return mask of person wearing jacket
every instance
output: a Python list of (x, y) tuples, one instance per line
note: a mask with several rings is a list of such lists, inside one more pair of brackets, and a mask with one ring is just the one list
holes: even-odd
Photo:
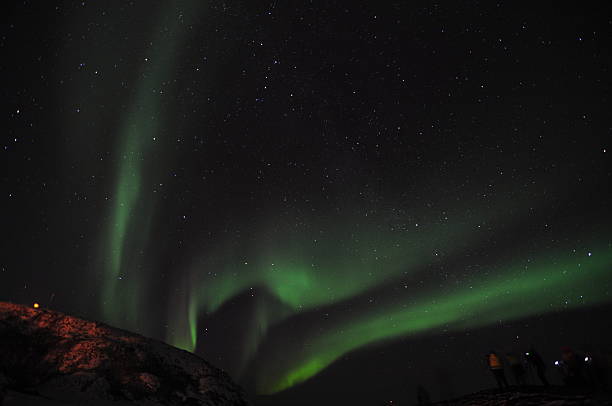
[(508, 388), (509, 386), (505, 376), (504, 367), (501, 360), (501, 357), (498, 356), (495, 351), (490, 351), (486, 356), (487, 365), (493, 374), (500, 389)]

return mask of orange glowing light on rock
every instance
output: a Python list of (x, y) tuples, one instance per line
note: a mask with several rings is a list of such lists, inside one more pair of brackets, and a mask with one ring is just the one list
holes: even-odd
[(34, 303), (33, 306), (36, 310), (37, 309), (40, 307), (39, 303)]

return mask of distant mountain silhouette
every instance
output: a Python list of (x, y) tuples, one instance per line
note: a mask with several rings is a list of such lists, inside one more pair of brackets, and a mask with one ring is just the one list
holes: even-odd
[(0, 405), (4, 401), (4, 406), (19, 405), (103, 405), (107, 404), (120, 405), (136, 404), (141, 405), (220, 405), (245, 406), (249, 404), (244, 391), (232, 381), (228, 375), (197, 356), (152, 339), (95, 322), (85, 320), (46, 309), (36, 309), (22, 305), (0, 302)]

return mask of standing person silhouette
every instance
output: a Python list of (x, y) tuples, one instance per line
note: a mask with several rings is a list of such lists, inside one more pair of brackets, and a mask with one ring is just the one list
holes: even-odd
[(565, 384), (568, 386), (583, 386), (585, 382), (583, 375), (583, 371), (585, 363), (585, 359), (584, 355), (576, 353), (574, 350), (569, 347), (565, 346), (561, 348), (562, 354), (562, 361), (565, 368)]
[(520, 386), (525, 385), (525, 370), (521, 359), (513, 353), (506, 353), (506, 359), (510, 366), (516, 385)]
[(486, 356), (487, 364), (489, 368), (493, 374), (500, 389), (508, 388), (509, 386), (505, 376), (504, 368), (500, 357), (494, 351), (490, 351)]
[(540, 380), (544, 386), (549, 386), (549, 383), (547, 379), (545, 374), (546, 366), (541, 356), (537, 353), (533, 347), (532, 347), (525, 353), (525, 357), (529, 365), (534, 367), (538, 376)]
[(431, 400), (430, 396), (428, 392), (423, 385), (418, 385), (417, 388), (417, 397), (418, 405), (420, 406), (424, 406), (431, 405)]

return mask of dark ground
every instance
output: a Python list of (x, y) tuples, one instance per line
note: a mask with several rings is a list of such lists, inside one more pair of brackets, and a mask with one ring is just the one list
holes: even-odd
[(534, 405), (612, 405), (612, 396), (609, 392), (567, 388), (560, 386), (553, 386), (546, 388), (542, 386), (525, 386), (523, 387), (513, 387), (506, 391), (494, 390), (486, 390), (471, 394), (462, 397), (435, 403), (435, 405)]

